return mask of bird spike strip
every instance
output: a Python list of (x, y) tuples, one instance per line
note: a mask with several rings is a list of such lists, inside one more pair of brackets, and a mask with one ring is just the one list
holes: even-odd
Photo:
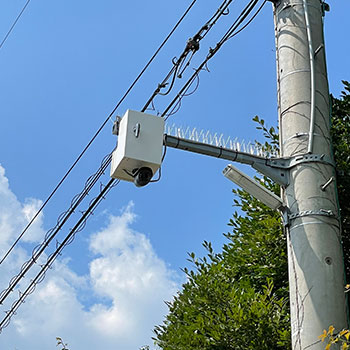
[(214, 133), (208, 130), (186, 127), (178, 127), (173, 124), (171, 125), (165, 125), (165, 133), (171, 136), (177, 137), (197, 142), (211, 145), (228, 149), (235, 151), (246, 153), (263, 157), (276, 157), (279, 155), (277, 153), (271, 154), (270, 152), (266, 152), (261, 145), (256, 142), (246, 142), (243, 140), (239, 141), (238, 138), (226, 137), (222, 134)]

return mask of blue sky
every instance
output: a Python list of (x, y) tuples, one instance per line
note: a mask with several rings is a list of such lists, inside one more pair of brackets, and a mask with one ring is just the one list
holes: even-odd
[[(185, 278), (179, 268), (186, 266), (187, 252), (204, 253), (200, 243), (210, 240), (219, 251), (233, 210), (232, 184), (220, 174), (227, 162), (169, 148), (162, 169), (162, 181), (139, 189), (128, 183), (122, 183), (111, 191), (90, 219), (86, 227), (65, 250), (57, 262), (0, 336), (0, 349), (55, 349), (55, 336), (62, 336), (72, 349), (136, 349), (145, 344), (151, 345), (152, 328), (161, 322), (166, 310), (163, 300), (171, 300)], [(32, 0), (17, 25), (0, 51), (0, 113), (2, 124), (0, 131), (0, 252), (2, 256), (30, 217), (45, 199), (72, 163), (190, 3), (182, 0), (174, 2), (155, 0), (145, 2), (87, 1), (64, 1), (49, 2)], [(271, 4), (267, 3), (263, 10), (248, 28), (226, 44), (208, 65), (210, 72), (202, 72), (199, 87), (195, 94), (184, 99), (181, 110), (169, 119), (169, 124), (209, 130), (249, 142), (262, 138), (251, 119), (257, 114), (273, 127), (277, 122), (276, 85), (273, 21)], [(103, 156), (112, 150), (116, 141), (111, 132), (112, 120), (105, 128), (23, 241), (0, 267), (0, 286), (2, 290), (49, 228), (54, 225), (59, 214), (68, 208), (71, 198), (82, 189), (83, 183), (97, 168)], [(170, 68), (172, 58), (182, 52), (186, 42), (214, 13), (221, 1), (206, 2), (198, 0), (192, 10), (122, 105), (115, 113), (122, 116), (127, 108), (140, 110)], [(325, 16), (325, 32), (330, 90), (337, 97), (342, 87), (341, 79), (350, 80), (350, 59), (348, 19), (350, 4), (345, 0), (331, 3), (331, 11)], [(196, 67), (216, 43), (245, 4), (242, 0), (236, 0), (231, 7), (230, 15), (222, 17), (202, 43), (192, 65)], [(24, 4), (23, 0), (5, 0), (0, 3), (0, 39), (4, 36)], [(157, 97), (155, 107), (160, 110), (170, 102), (170, 97)], [(81, 214), (77, 213), (58, 238), (62, 238)], [(16, 291), (2, 308), (3, 313), (17, 296)], [(30, 275), (21, 285), (22, 290), (30, 279)], [(108, 182), (108, 173), (102, 181)], [(53, 244), (47, 254), (55, 249)], [(181, 79), (175, 90), (181, 86)]]

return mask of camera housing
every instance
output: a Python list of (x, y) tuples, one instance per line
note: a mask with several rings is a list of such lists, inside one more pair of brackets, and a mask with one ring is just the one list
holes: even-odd
[(164, 126), (164, 119), (156, 116), (136, 111), (128, 110), (119, 122), (119, 131), (117, 147), (113, 152), (112, 157), (111, 170), (110, 174), (112, 178), (133, 182), (136, 186), (141, 187), (147, 185), (161, 165), (163, 144)]

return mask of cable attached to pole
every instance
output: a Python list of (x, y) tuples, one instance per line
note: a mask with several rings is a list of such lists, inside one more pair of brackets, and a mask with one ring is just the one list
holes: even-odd
[(313, 153), (314, 130), (315, 126), (315, 110), (316, 112), (315, 103), (316, 94), (315, 81), (315, 56), (313, 46), (312, 36), (308, 9), (307, 0), (303, 0), (303, 4), (305, 21), (307, 34), (309, 52), (310, 66), (311, 91), (310, 112), (310, 118), (309, 139), (307, 153)]

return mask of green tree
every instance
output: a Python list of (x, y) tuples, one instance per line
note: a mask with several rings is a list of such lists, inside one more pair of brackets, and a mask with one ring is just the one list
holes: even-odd
[(350, 83), (343, 80), (344, 88), (339, 99), (331, 95), (332, 109), (332, 128), (331, 126), (333, 148), (336, 165), (336, 173), (337, 183), (339, 202), (341, 210), (342, 226), (342, 235), (345, 267), (347, 283), (350, 283), (350, 205), (349, 207), (350, 199), (350, 116)]
[[(169, 312), (162, 325), (155, 327), (155, 342), (162, 350), (189, 350), (290, 349), (290, 337), (286, 241), (279, 215), (242, 190), (234, 190), (235, 198), (234, 203), (240, 210), (235, 212), (229, 223), (233, 231), (225, 235), (229, 241), (224, 245), (221, 253), (215, 253), (209, 241), (203, 244), (207, 252), (206, 256), (198, 259), (194, 253), (189, 254), (189, 259), (193, 264), (193, 270), (183, 269), (189, 279), (172, 302), (168, 304)], [(332, 108), (332, 139), (337, 167), (337, 180), (343, 227), (343, 242), (345, 250), (345, 261), (347, 276), (350, 277), (350, 207), (346, 205), (350, 200), (350, 194), (348, 190), (350, 183), (350, 83), (344, 82), (345, 89), (339, 99), (331, 96)], [(258, 127), (269, 140), (262, 146), (269, 151), (275, 151), (278, 146), (278, 136), (273, 128), (267, 128), (263, 120), (255, 117)], [(272, 181), (264, 177), (262, 181), (267, 188), (278, 193), (279, 189)]]
[[(336, 164), (336, 175), (342, 225), (342, 240), (344, 260), (346, 283), (345, 292), (347, 293), (348, 307), (350, 299), (349, 297), (350, 285), (350, 206), (349, 208), (350, 194), (349, 190), (350, 186), (350, 83), (343, 80), (344, 88), (339, 99), (331, 95), (332, 107), (332, 139)], [(326, 343), (325, 350), (336, 348), (341, 344), (341, 349), (345, 350), (350, 348), (350, 330), (335, 330), (332, 325), (319, 337)]]
[[(286, 243), (279, 214), (267, 207), (243, 190), (233, 190), (236, 197), (233, 204), (241, 210), (235, 212), (229, 223), (233, 230), (225, 235), (229, 242), (224, 245), (221, 253), (215, 253), (209, 241), (203, 243), (208, 255), (198, 260), (194, 253), (189, 254), (194, 270), (184, 269), (189, 281), (183, 285), (183, 289), (168, 306), (170, 311), (163, 324), (155, 328), (155, 342), (163, 349), (189, 350), (272, 349), (286, 349), (290, 347), (288, 294), (287, 285), (287, 270)], [(275, 151), (278, 146), (278, 137), (273, 128), (267, 129), (264, 121), (256, 117), (254, 119), (269, 140), (263, 147), (269, 151)], [(262, 181), (266, 187), (277, 193), (280, 188), (270, 180), (264, 177)]]
[(59, 345), (60, 349), (61, 350), (69, 350), (67, 346), (68, 346), (68, 344), (63, 342), (62, 338), (60, 337), (56, 337), (57, 345), (56, 343), (57, 348)]

